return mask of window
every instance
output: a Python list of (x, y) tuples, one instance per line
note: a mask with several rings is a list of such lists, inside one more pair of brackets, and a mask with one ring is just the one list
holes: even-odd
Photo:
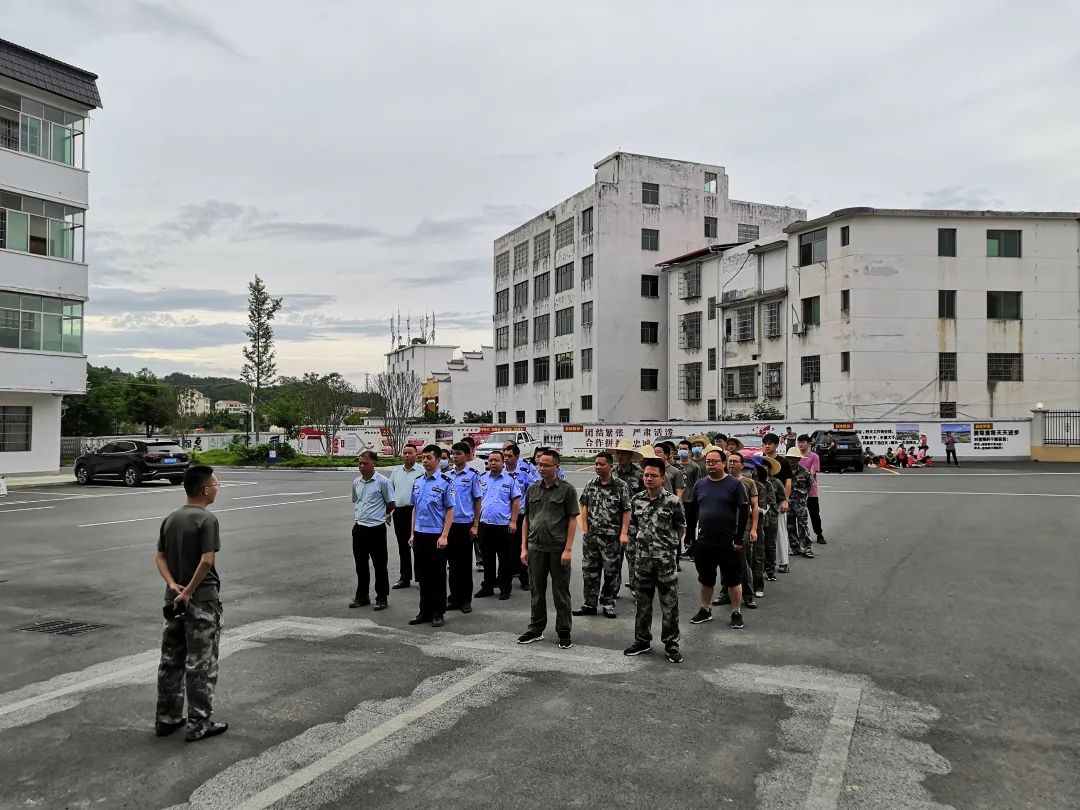
[(691, 312), (681, 315), (679, 321), (679, 347), (685, 349), (699, 349), (701, 346), (701, 324), (702, 316), (701, 312)]
[(514, 348), (524, 346), (528, 344), (528, 320), (523, 320), (514, 323), (513, 336), (513, 342)]
[(83, 117), (28, 99), (7, 91), (0, 90), (0, 147), (20, 151), (53, 161), (82, 168), (81, 150), (76, 149), (77, 139), (83, 135)]
[(802, 266), (825, 261), (827, 257), (827, 229), (822, 228), (799, 236), (799, 264)]
[(652, 322), (642, 321), (640, 324), (640, 342), (644, 344), (654, 344), (658, 343), (659, 327), (659, 322)]
[(939, 418), (946, 419), (953, 419), (957, 417), (957, 403), (954, 401), (950, 402), (942, 401), (939, 406)]
[(537, 261), (547, 258), (550, 254), (550, 231), (546, 231), (534, 237), (533, 246), (534, 260)]
[(814, 355), (812, 356), (805, 356), (801, 358), (801, 384), (814, 383), (820, 382), (820, 355)]
[(29, 452), (32, 448), (32, 406), (0, 406), (0, 452)]
[(566, 352), (555, 355), (555, 360), (556, 372), (555, 376), (556, 380), (567, 379), (572, 379), (574, 375), (573, 352)]
[(987, 291), (987, 318), (1022, 320), (1022, 293), (1017, 291)]
[(509, 326), (503, 326), (496, 328), (496, 335), (495, 346), (496, 350), (505, 350), (509, 349)]
[(938, 257), (956, 257), (956, 238), (957, 232), (955, 228), (938, 228)]
[(586, 282), (593, 280), (593, 257), (592, 254), (582, 257), (581, 264), (581, 280), (583, 287)]
[(550, 334), (550, 314), (544, 314), (533, 319), (533, 338), (535, 342), (548, 341)]
[(496, 296), (495, 315), (506, 314), (509, 310), (509, 297), (510, 293), (509, 288), (497, 291)]
[(781, 302), (770, 302), (765, 305), (765, 329), (766, 337), (771, 338), (775, 338), (781, 336)]
[(701, 362), (680, 364), (679, 369), (679, 399), (687, 401), (701, 401)]
[(938, 318), (956, 318), (956, 290), (939, 290), (939, 307)]
[(709, 297), (707, 301), (707, 316), (708, 320), (716, 320), (717, 305), (717, 301), (716, 297)]
[(574, 311), (572, 306), (556, 311), (555, 318), (556, 337), (574, 333)]
[(507, 278), (509, 274), (509, 263), (510, 255), (508, 251), (495, 256), (495, 275), (497, 281)]
[(699, 298), (701, 295), (701, 263), (697, 263), (692, 266), (681, 270), (679, 274), (679, 297), (682, 299), (688, 299)]
[(593, 410), (593, 399), (592, 395), (581, 395), (581, 411), (589, 411)]
[(850, 315), (850, 290), (841, 290), (841, 304), (840, 308), (843, 315)]
[(33, 295), (21, 295), (10, 292), (0, 292), (0, 348), (50, 351), (77, 354), (82, 354), (83, 318), (83, 306), (81, 302)]
[(513, 305), (515, 309), (525, 308), (528, 303), (529, 282), (527, 280), (515, 284), (513, 288)]
[(498, 411), (497, 414), (497, 422), (500, 424), (506, 424), (506, 411)]
[(652, 183), (646, 183), (642, 182), (642, 204), (649, 205), (659, 205), (659, 185)]
[(546, 424), (546, 409), (538, 409), (536, 412), (536, 424)]
[(718, 177), (717, 173), (709, 172), (704, 172), (704, 191), (707, 193), (717, 193)]
[(509, 364), (498, 364), (495, 369), (496, 373), (496, 387), (508, 387), (509, 383)]
[(737, 241), (741, 243), (755, 240), (759, 238), (760, 227), (756, 225), (746, 224), (739, 223), (737, 227)]
[(81, 237), (84, 224), (84, 210), (33, 197), (0, 191), (0, 248), (75, 261), (83, 261), (83, 241)]
[(850, 351), (842, 351), (840, 354), (840, 369), (841, 373), (850, 373)]
[(648, 298), (659, 298), (659, 275), (642, 274), (641, 277), (641, 296)]
[(516, 422), (520, 424), (525, 422), (526, 418), (526, 413), (524, 410), (516, 411)]
[(539, 301), (548, 298), (550, 294), (550, 272), (545, 272), (534, 277), (534, 301)]
[(755, 339), (756, 332), (755, 327), (755, 306), (741, 307), (735, 312), (736, 334), (736, 340), (739, 342), (749, 342)]
[(957, 354), (954, 352), (943, 352), (938, 354), (938, 377), (939, 381), (957, 381)]
[(593, 323), (593, 302), (591, 301), (581, 303), (581, 324), (583, 328), (591, 327)]
[(717, 361), (717, 351), (715, 347), (707, 349), (707, 370), (712, 371), (716, 371)]
[(987, 381), (1023, 381), (1023, 353), (987, 353)]
[[(513, 376), (515, 385), (528, 384), (529, 360), (520, 360), (513, 363)], [(524, 417), (520, 417), (519, 421), (524, 421)]]
[(572, 289), (574, 284), (574, 266), (572, 262), (564, 265), (557, 267), (555, 271), (555, 292), (558, 293)]
[(569, 408), (560, 408), (558, 411), (558, 419), (559, 423), (569, 423), (571, 417), (571, 413)]
[(714, 398), (707, 401), (707, 421), (717, 421), (717, 402)]
[(842, 226), (840, 238), (841, 246), (848, 246), (850, 243), (850, 226)]
[(757, 366), (747, 366), (735, 367), (725, 370), (724, 377), (724, 392), (726, 399), (751, 399), (756, 398), (756, 388)]
[(710, 217), (706, 216), (704, 219), (704, 234), (705, 238), (716, 238), (718, 234), (718, 226), (716, 217)]
[(802, 323), (809, 325), (816, 325), (820, 324), (820, 296), (816, 296), (802, 299)]
[(533, 359), (533, 379), (534, 383), (548, 382), (550, 378), (550, 359), (547, 355), (542, 357), (537, 357)]
[(658, 379), (659, 369), (652, 369), (642, 368), (640, 371), (640, 388), (644, 391), (654, 391), (658, 390)]
[(581, 369), (582, 373), (593, 371), (593, 352), (592, 348), (586, 348), (581, 350)]
[(562, 248), (573, 244), (574, 238), (574, 219), (571, 218), (557, 224), (555, 228), (555, 247), (556, 251)]
[(1021, 247), (1021, 230), (987, 230), (987, 257), (1007, 257), (1020, 258), (1022, 254)]
[(769, 398), (778, 398), (782, 397), (783, 391), (783, 362), (767, 363), (765, 369), (765, 386), (764, 395)]
[(528, 256), (529, 246), (527, 241), (514, 247), (513, 255), (514, 273), (515, 277), (523, 273), (527, 273), (528, 265)]
[(585, 208), (581, 213), (581, 232), (583, 235), (592, 233), (593, 229), (593, 207)]
[(645, 250), (659, 251), (659, 231), (655, 229), (649, 229), (643, 228), (641, 231), (641, 248)]

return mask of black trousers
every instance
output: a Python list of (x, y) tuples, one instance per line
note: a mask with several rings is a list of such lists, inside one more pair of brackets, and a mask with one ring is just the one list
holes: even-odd
[(513, 578), (520, 565), (520, 546), (516, 538), (516, 533), (510, 533), (508, 526), (480, 523), (478, 536), (483, 560), (484, 572), (482, 588), (493, 591), (497, 588), (502, 593), (511, 593)]
[(388, 554), (385, 522), (375, 526), (367, 527), (354, 523), (352, 531), (352, 545), (357, 579), (356, 600), (369, 598), (370, 577), (368, 560), (374, 570), (376, 600), (386, 600), (389, 592), (389, 581), (387, 567)]
[(397, 506), (393, 513), (393, 525), (397, 541), (400, 564), (399, 573), (399, 579), (405, 582), (411, 582), (413, 578), (413, 554), (408, 542), (412, 532), (413, 506)]
[(820, 506), (819, 497), (812, 496), (807, 499), (807, 505), (811, 524), (816, 537), (822, 537), (823, 535), (820, 512)]
[(413, 550), (415, 557), (415, 568), (416, 578), (420, 588), (419, 615), (427, 619), (443, 614), (446, 608), (447, 594), (446, 572), (447, 564), (446, 550), (437, 548), (439, 533), (431, 533), (415, 532)]
[(456, 608), (472, 602), (472, 580), (473, 560), (471, 527), (471, 523), (451, 523), (446, 552), (447, 565), (449, 570), (449, 593), (448, 604)]
[(948, 467), (950, 460), (957, 466), (959, 466), (955, 449), (953, 448), (946, 448), (946, 464)]

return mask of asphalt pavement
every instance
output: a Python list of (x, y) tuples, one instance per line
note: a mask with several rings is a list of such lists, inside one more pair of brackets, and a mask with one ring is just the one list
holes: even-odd
[[(1067, 808), (1080, 805), (1080, 620), (1079, 467), (1015, 464), (822, 476), (821, 504), (828, 545), (772, 584), (741, 632), (729, 629), (723, 607), (710, 624), (688, 624), (698, 602), (693, 564), (684, 564), (680, 588), (684, 663), (672, 666), (661, 653), (627, 659), (620, 651), (633, 640), (633, 603), (621, 597), (618, 618), (576, 618), (573, 649), (560, 651), (553, 636), (525, 648), (512, 643), (528, 622), (528, 595), (516, 590), (509, 601), (475, 600), (473, 614), (450, 613), (443, 629), (406, 626), (417, 609), (418, 589), (391, 592), (389, 611), (347, 608), (353, 592), (348, 472), (225, 471), (217, 504), (224, 545), (218, 558), (226, 622), (215, 715), (231, 723), (228, 734), (195, 744), (152, 735), (162, 587), (152, 562), (159, 520), (184, 500), (180, 487), (57, 486), (17, 488), (0, 501), (0, 807), (545, 807)], [(19, 629), (50, 620), (103, 626), (70, 636)], [(580, 537), (574, 559), (573, 595), (580, 603)], [(568, 477), (580, 490), (589, 474), (576, 464)]]

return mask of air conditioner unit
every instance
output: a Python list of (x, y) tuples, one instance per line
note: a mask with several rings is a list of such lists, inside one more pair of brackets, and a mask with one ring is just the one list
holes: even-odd
[(806, 330), (806, 324), (802, 322), (799, 322), (792, 325), (792, 333), (796, 335), (800, 335), (805, 334)]

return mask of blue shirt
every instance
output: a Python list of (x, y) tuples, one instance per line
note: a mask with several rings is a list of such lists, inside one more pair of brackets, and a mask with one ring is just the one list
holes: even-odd
[(523, 460), (519, 460), (515, 470), (511, 472), (508, 467), (504, 467), (504, 474), (514, 478), (520, 490), (522, 499), (521, 510), (523, 511), (526, 498), (526, 492), (529, 485), (538, 479)]
[(357, 476), (352, 483), (351, 499), (353, 504), (355, 522), (360, 526), (369, 527), (377, 526), (385, 521), (387, 513), (387, 506), (394, 503), (394, 494), (389, 479), (375, 471), (370, 479), (366, 480), (361, 476)]
[(453, 496), (454, 518), (453, 523), (472, 523), (475, 518), (475, 499), (479, 499), (482, 493), (479, 484), (480, 475), (470, 468), (466, 467), (459, 473), (456, 468), (450, 469), (446, 474), (450, 477)]
[(749, 505), (749, 500), (746, 489), (739, 478), (728, 474), (724, 479), (718, 481), (705, 477), (695, 482), (691, 500), (698, 506), (698, 527), (699, 535), (696, 541), (709, 546), (717, 546), (726, 541), (734, 542), (740, 539), (738, 528), (740, 508)]
[(481, 518), (482, 523), (504, 526), (509, 524), (511, 513), (512, 501), (521, 497), (521, 491), (516, 480), (504, 471), (497, 476), (489, 473), (479, 477), (479, 485), (482, 493)]
[(442, 534), (446, 511), (453, 509), (453, 498), (451, 492), (451, 479), (446, 475), (437, 471), (434, 476), (422, 475), (413, 482), (414, 528), (415, 532)]
[(412, 506), (412, 493), (414, 481), (425, 474), (420, 463), (416, 462), (411, 470), (407, 470), (403, 465), (395, 468), (391, 473), (390, 480), (394, 488), (394, 499), (396, 507)]

